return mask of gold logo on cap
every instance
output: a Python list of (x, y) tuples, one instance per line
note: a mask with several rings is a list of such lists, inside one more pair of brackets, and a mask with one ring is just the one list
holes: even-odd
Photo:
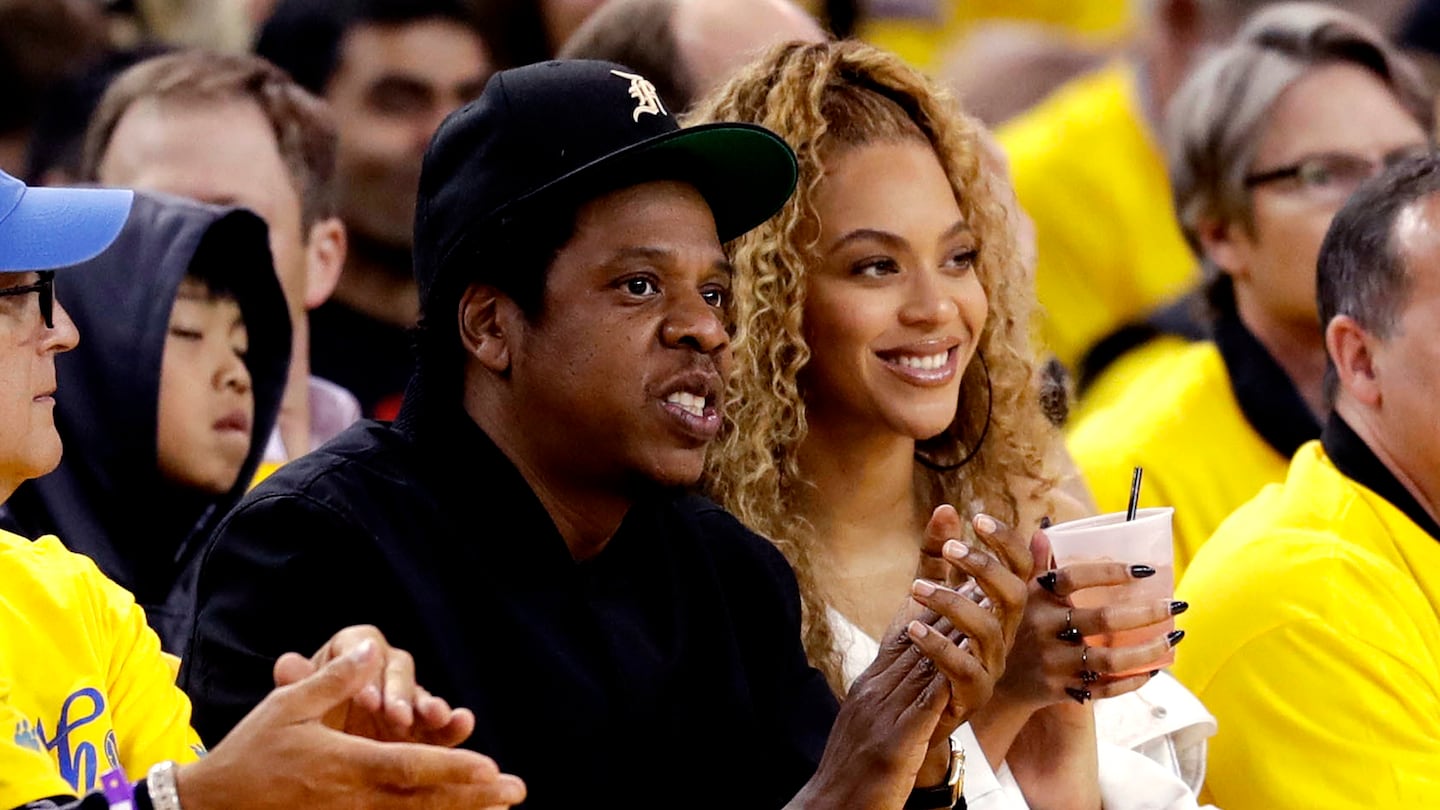
[(632, 115), (632, 119), (637, 122), (642, 114), (668, 115), (653, 84), (642, 76), (612, 69), (611, 74), (630, 81), (629, 96), (636, 99), (638, 103)]

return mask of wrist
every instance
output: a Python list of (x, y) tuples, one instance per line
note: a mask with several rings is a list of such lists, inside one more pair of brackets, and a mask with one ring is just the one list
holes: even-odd
[(916, 774), (914, 782), (915, 787), (929, 787), (938, 785), (943, 783), (949, 771), (952, 745), (948, 737), (937, 741), (932, 741), (923, 761)]

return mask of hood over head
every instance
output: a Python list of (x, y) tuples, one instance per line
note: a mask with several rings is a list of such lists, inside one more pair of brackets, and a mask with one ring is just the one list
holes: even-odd
[[(69, 548), (92, 557), (106, 574), (133, 592), (148, 611), (166, 599), (217, 521), (247, 490), (277, 417), (290, 357), (291, 323), (269, 250), (266, 226), (258, 216), (244, 209), (214, 206), (161, 194), (136, 192), (130, 216), (112, 246), (83, 265), (86, 273), (57, 276), (56, 298), (76, 323), (81, 337), (78, 347), (57, 357), (56, 423), (64, 445), (62, 462), (53, 473), (23, 485), (6, 505), (15, 524), (29, 534), (56, 533)], [(246, 364), (252, 377), (255, 411), (250, 450), (235, 487), (220, 497), (185, 492), (160, 477), (157, 450), (157, 418), (161, 367), (171, 311), (181, 281), (196, 263), (206, 262), (207, 272), (225, 279), (241, 307), (250, 337)]]

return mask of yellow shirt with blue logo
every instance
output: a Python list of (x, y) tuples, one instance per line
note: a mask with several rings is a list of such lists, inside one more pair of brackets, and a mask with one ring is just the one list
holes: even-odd
[(1341, 452), (1331, 450), (1333, 421), (1321, 442), (1309, 442), (1296, 453), (1283, 484), (1271, 484), (1224, 523), (1195, 559), (1176, 594), (1192, 606), (1177, 622), (1188, 633), (1172, 671), (1218, 719), (1218, 733), (1210, 742), (1206, 787), (1201, 798), (1227, 810), (1409, 810), (1440, 805), (1440, 545), (1432, 519), (1430, 532), (1399, 506), (1374, 490), (1341, 471)]
[(105, 577), (88, 558), (68, 551), (53, 535), (33, 541), (0, 530), (0, 809), (55, 795), (80, 795), (96, 788), (102, 773), (121, 766), (132, 780), (142, 779), (150, 766), (162, 760), (195, 761), (204, 751), (190, 724), (190, 702), (175, 684), (176, 660), (160, 651), (160, 643), (131, 594)]
[(1176, 223), (1165, 159), (1141, 111), (1139, 89), (1133, 67), (1119, 61), (1098, 72), (1071, 81), (1039, 105), (1001, 126), (995, 135), (1008, 155), (1018, 200), (1035, 223), (1038, 255), (1036, 290), (1042, 310), (1037, 334), (1043, 345), (1073, 371), (1081, 357), (1102, 337), (1187, 292), (1199, 278), (1196, 262)]

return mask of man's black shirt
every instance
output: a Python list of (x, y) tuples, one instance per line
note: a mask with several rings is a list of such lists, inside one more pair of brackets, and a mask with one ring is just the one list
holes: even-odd
[(395, 645), (414, 654), (418, 682), (456, 706), (474, 709), (478, 727), (466, 746), (486, 754), (528, 783), (528, 807), (779, 807), (798, 791), (818, 764), (837, 706), (822, 676), (807, 664), (800, 638), (800, 606), (792, 571), (774, 547), (714, 504), (697, 496), (658, 490), (633, 506), (608, 546), (592, 560), (576, 563), (550, 517), (513, 465), (458, 407), (437, 414), (408, 402), (394, 426), (363, 421), (320, 450), (288, 464), (257, 488), (222, 523), (202, 565), (196, 630), (182, 675), (201, 737), (213, 745), (271, 690), (273, 661), (286, 650), (310, 654), (346, 625), (373, 624)]

